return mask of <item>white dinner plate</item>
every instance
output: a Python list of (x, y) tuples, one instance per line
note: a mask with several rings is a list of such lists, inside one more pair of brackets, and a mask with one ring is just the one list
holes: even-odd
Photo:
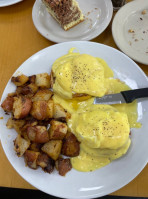
[(105, 30), (109, 23), (112, 17), (113, 9), (112, 3), (111, 0), (77, 0), (82, 11), (85, 17), (85, 20), (76, 26), (71, 29), (67, 31), (64, 31), (58, 23), (51, 16), (47, 11), (41, 0), (36, 0), (35, 5), (34, 3), (32, 14), (33, 22), (37, 30), (46, 38), (52, 41), (57, 43), (66, 41), (83, 40), (90, 40), (96, 37), (102, 33)]
[(136, 61), (148, 65), (148, 0), (136, 0), (129, 3), (128, 3), (119, 10), (115, 16), (112, 25), (112, 32), (114, 40), (117, 45), (123, 52)]
[[(140, 100), (138, 104), (138, 120), (142, 123), (142, 127), (139, 129), (132, 129), (131, 139), (132, 143), (129, 150), (126, 155), (114, 161), (108, 165), (102, 168), (92, 172), (79, 172), (73, 169), (63, 177), (58, 175), (57, 171), (55, 171), (51, 174), (45, 173), (39, 168), (37, 170), (33, 170), (25, 166), (24, 159), (23, 157), (17, 157), (14, 151), (14, 146), (13, 141), (16, 137), (17, 133), (12, 129), (6, 129), (6, 123), (9, 116), (4, 114), (4, 110), (0, 109), (0, 116), (5, 118), (0, 121), (0, 125), (1, 129), (0, 134), (1, 142), (6, 155), (8, 159), (17, 172), (27, 181), (35, 187), (46, 193), (63, 198), (93, 198), (106, 195), (119, 189), (135, 178), (141, 171), (147, 163), (148, 159), (148, 132), (147, 134), (148, 124), (147, 120), (148, 116), (148, 100)], [(115, 49), (105, 45), (86, 41), (77, 41), (75, 42), (67, 42), (51, 46), (42, 50), (35, 54), (23, 63), (17, 70), (14, 75), (16, 74), (23, 73), (26, 75), (31, 75), (46, 72), (50, 73), (53, 62), (59, 57), (67, 54), (69, 49), (73, 47), (79, 50), (80, 53), (84, 53), (103, 58), (114, 72), (116, 78), (117, 77), (123, 81), (133, 89), (145, 87), (148, 87), (148, 79), (144, 73), (135, 62), (121, 52)], [(12, 92), (16, 87), (9, 81), (3, 93), (1, 102), (4, 100), (8, 93)]]
[(15, 4), (22, 1), (23, 0), (0, 0), (0, 7), (3, 7)]

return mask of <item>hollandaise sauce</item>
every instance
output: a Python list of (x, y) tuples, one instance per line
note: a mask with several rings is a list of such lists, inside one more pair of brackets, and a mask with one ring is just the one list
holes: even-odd
[[(79, 156), (71, 158), (71, 162), (74, 169), (86, 172), (95, 170), (108, 164), (112, 161), (124, 155), (129, 149), (131, 142), (129, 134), (130, 134), (130, 128), (138, 128), (142, 125), (137, 122), (138, 115), (137, 112), (137, 101), (129, 104), (109, 105), (93, 105), (94, 97), (97, 96), (101, 97), (106, 94), (118, 93), (122, 91), (131, 89), (125, 83), (113, 78), (113, 72), (108, 65), (103, 59), (94, 57), (86, 54), (73, 53), (71, 49), (68, 54), (56, 60), (52, 68), (55, 78), (55, 82), (53, 86), (54, 94), (53, 98), (54, 102), (60, 104), (71, 114), (71, 118), (67, 122), (69, 131), (73, 132), (81, 143)], [(88, 95), (78, 98), (73, 98), (73, 93), (83, 93)]]
[(68, 54), (61, 57), (55, 61), (52, 67), (52, 71), (55, 78), (55, 82), (53, 86), (53, 88), (54, 92), (62, 97), (62, 98), (69, 99), (73, 98), (74, 93), (75, 94), (87, 94), (91, 96), (97, 96), (101, 97), (105, 94), (107, 90), (106, 81), (109, 77), (113, 77), (113, 73), (104, 60), (97, 58), (87, 54), (84, 54), (74, 53), (70, 51)]
[(120, 148), (115, 150), (107, 149), (96, 149), (88, 147), (86, 144), (81, 143), (81, 146), (80, 155), (76, 157), (72, 158), (71, 157), (71, 161), (73, 168), (77, 169), (75, 170), (86, 172), (95, 170), (107, 165), (112, 161), (118, 158), (119, 158), (124, 155), (127, 151), (131, 143), (131, 141), (129, 138), (128, 140), (124, 145), (124, 146)]

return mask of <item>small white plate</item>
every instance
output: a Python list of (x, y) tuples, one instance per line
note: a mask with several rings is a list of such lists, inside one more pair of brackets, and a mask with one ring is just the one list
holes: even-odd
[(0, 0), (0, 7), (3, 7), (15, 4), (22, 1), (23, 0)]
[[(119, 10), (115, 16), (113, 21), (112, 28), (112, 32), (114, 40), (117, 45), (123, 52), (136, 61), (148, 65), (148, 0), (136, 0), (129, 3), (128, 3)], [(143, 12), (145, 9), (146, 13), (142, 15), (142, 10)]]
[[(14, 151), (14, 145), (13, 141), (16, 137), (17, 134), (14, 129), (6, 129), (6, 123), (9, 116), (4, 114), (4, 111), (0, 107), (0, 116), (5, 118), (0, 120), (0, 137), (3, 148), (8, 159), (17, 172), (27, 181), (35, 187), (51, 195), (63, 198), (94, 198), (103, 196), (111, 193), (121, 188), (135, 178), (141, 171), (147, 163), (148, 159), (148, 132), (147, 134), (148, 124), (147, 120), (148, 116), (148, 99), (143, 99), (138, 104), (138, 120), (142, 123), (142, 127), (139, 129), (132, 129), (131, 139), (132, 143), (126, 155), (114, 161), (108, 165), (102, 168), (92, 172), (79, 172), (73, 169), (64, 177), (58, 175), (58, 174), (55, 170), (52, 174), (44, 173), (41, 169), (33, 170), (25, 166), (24, 158), (22, 157), (18, 158)], [(19, 74), (19, 72), (29, 75), (46, 72), (50, 73), (53, 62), (59, 57), (67, 53), (70, 48), (74, 47), (79, 50), (80, 53), (86, 53), (94, 56), (103, 58), (113, 70), (116, 77), (123, 81), (133, 89), (139, 88), (148, 87), (148, 78), (135, 62), (121, 52), (111, 47), (96, 43), (84, 41), (78, 42), (66, 42), (51, 46), (42, 50), (35, 54), (23, 63), (14, 74)], [(15, 86), (9, 81), (3, 93), (1, 103), (9, 93), (14, 91)]]
[(51, 16), (47, 11), (45, 6), (44, 5), (41, 0), (36, 0), (35, 5), (34, 3), (32, 14), (33, 22), (37, 30), (46, 38), (52, 41), (57, 43), (66, 41), (83, 40), (90, 40), (96, 37), (102, 33), (105, 30), (109, 23), (112, 17), (113, 9), (112, 3), (111, 0), (77, 0), (82, 11), (85, 16), (85, 21), (82, 22), (68, 31), (64, 31), (58, 23)]

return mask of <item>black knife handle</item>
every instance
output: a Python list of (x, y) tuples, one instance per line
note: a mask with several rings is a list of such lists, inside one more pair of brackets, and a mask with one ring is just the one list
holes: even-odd
[(142, 89), (137, 89), (126, 91), (122, 91), (121, 93), (125, 99), (127, 103), (131, 103), (132, 102), (136, 99), (141, 98), (148, 97), (148, 88), (140, 88)]

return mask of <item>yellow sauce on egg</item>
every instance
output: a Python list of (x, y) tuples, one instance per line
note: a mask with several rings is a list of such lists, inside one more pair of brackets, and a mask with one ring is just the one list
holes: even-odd
[(75, 170), (86, 172), (95, 170), (107, 165), (112, 161), (118, 158), (119, 158), (124, 155), (127, 151), (131, 143), (131, 141), (129, 138), (125, 145), (117, 150), (105, 149), (96, 149), (88, 147), (87, 145), (82, 143), (81, 146), (80, 155), (76, 157), (72, 158), (71, 157), (71, 161), (73, 168), (77, 169)]
[(72, 114), (71, 118), (68, 122), (69, 127), (70, 127), (72, 132), (75, 132), (75, 134), (79, 141), (86, 144), (92, 148), (103, 148), (116, 149), (122, 146), (127, 140), (129, 136), (130, 128), (128, 121), (128, 119), (127, 114), (119, 112), (116, 109), (109, 105), (91, 105), (88, 107), (86, 107), (82, 109), (80, 107), (79, 109), (76, 113)]
[(106, 80), (110, 77), (113, 77), (113, 73), (104, 60), (85, 54), (73, 53), (70, 52), (62, 57), (61, 57), (55, 61), (52, 67), (52, 71), (54, 75), (55, 79), (55, 84), (54, 82), (53, 88), (54, 92), (62, 97), (62, 98), (67, 99), (72, 99), (73, 94), (77, 93), (78, 94), (82, 94), (84, 93), (93, 96), (97, 96), (101, 97), (102, 96), (107, 92), (105, 84), (107, 84)]

